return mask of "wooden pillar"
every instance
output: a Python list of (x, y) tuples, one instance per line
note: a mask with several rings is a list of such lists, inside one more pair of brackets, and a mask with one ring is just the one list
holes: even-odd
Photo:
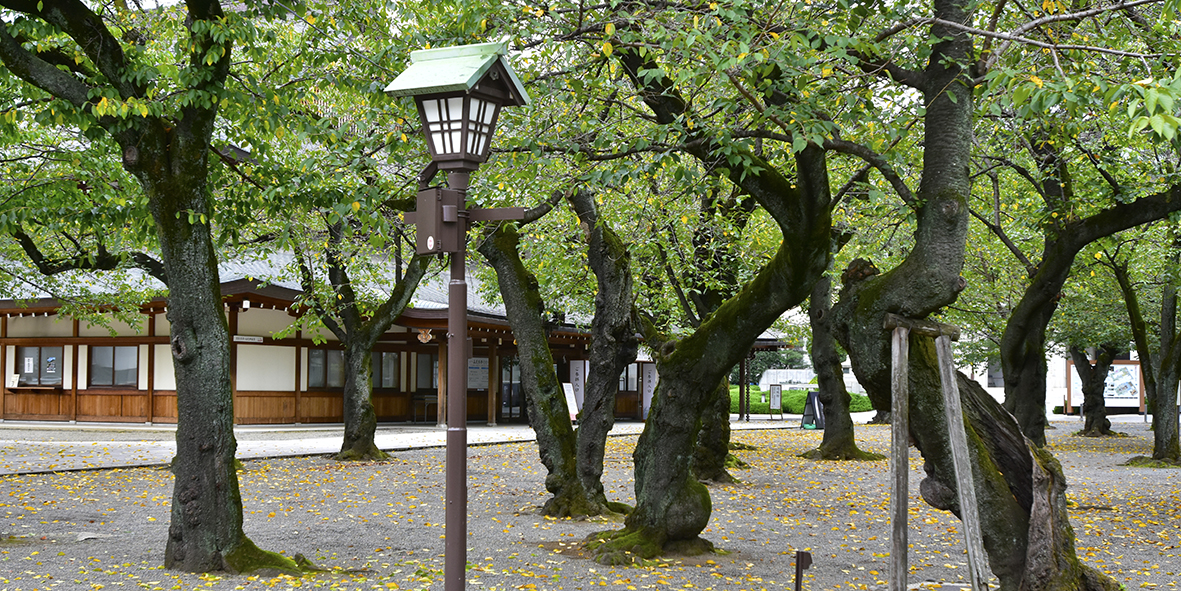
[(908, 350), (909, 346), (909, 329), (903, 326), (894, 328), (892, 339), (892, 386), (890, 470), (891, 474), (891, 511), (892, 541), (890, 557), (890, 570), (889, 591), (906, 591), (908, 576), (908, 554), (909, 450)]
[(70, 421), (76, 422), (77, 412), (78, 374), (78, 369), (80, 364), (79, 351), (79, 346), (76, 340), (79, 336), (80, 332), (79, 320), (73, 319), (72, 334), (75, 340), (72, 347), (71, 382), (70, 413)]
[(0, 420), (3, 420), (6, 407), (5, 400), (8, 388), (9, 370), (8, 362), (6, 354), (7, 350), (7, 341), (6, 343), (8, 318), (7, 315), (0, 319)]
[[(155, 386), (154, 382), (155, 364), (155, 349), (156, 345), (153, 339), (149, 339), (147, 363), (147, 423), (150, 424), (154, 422), (154, 408)], [(152, 337), (156, 336), (156, 314), (153, 312), (148, 315), (148, 336)]]
[(487, 426), (496, 426), (497, 423), (498, 399), (500, 380), (499, 370), (498, 339), (490, 339), (489, 354), (489, 363), (487, 411)]
[(437, 381), (438, 385), (437, 392), (437, 425), (440, 427), (446, 427), (446, 410), (448, 351), (448, 343), (440, 338), (439, 343)]
[(302, 424), (302, 412), (301, 408), (302, 396), (301, 377), (302, 379), (302, 354), (303, 348), (299, 343), (302, 339), (302, 331), (296, 331), (296, 338), (297, 343), (295, 349), (295, 391), (294, 414), (294, 420), (295, 424)]
[(237, 375), (237, 346), (233, 339), (238, 332), (238, 317), (239, 309), (231, 304), (228, 322), (229, 326), (230, 339), (230, 372), (232, 396), (235, 403), (237, 395), (236, 379)]

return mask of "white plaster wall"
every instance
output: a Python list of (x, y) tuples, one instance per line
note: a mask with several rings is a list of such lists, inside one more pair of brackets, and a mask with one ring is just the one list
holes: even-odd
[(175, 390), (176, 387), (174, 370), (170, 347), (168, 344), (155, 344), (154, 383), (155, 390)]
[(55, 315), (49, 316), (24, 317), (14, 316), (8, 318), (8, 337), (16, 338), (23, 337), (69, 337), (73, 335), (73, 323), (71, 319)]
[(170, 323), (165, 314), (161, 313), (162, 314), (155, 314), (154, 317), (156, 322), (155, 333), (158, 336), (168, 336), (170, 333)]
[(295, 391), (295, 349), (291, 347), (237, 344), (237, 390)]
[(11, 345), (5, 346), (5, 367), (1, 369), (4, 375), (0, 376), (4, 381), (3, 383), (6, 388), (9, 384), (10, 376), (14, 373), (13, 369), (15, 366), (15, 353), (16, 347)]
[(148, 380), (148, 352), (151, 345), (145, 344), (138, 347), (137, 382), (137, 389), (146, 391)]
[(89, 364), (88, 360), (89, 356), (89, 347), (84, 345), (78, 347), (78, 387), (81, 391), (87, 389), (88, 385), (88, 374)]
[(271, 337), (275, 333), (287, 328), (295, 319), (286, 312), (280, 310), (251, 308), (247, 311), (238, 313), (238, 335), (245, 335)]
[(111, 335), (110, 329), (115, 329), (116, 336), (135, 336), (147, 334), (147, 316), (140, 316), (135, 323), (131, 325), (111, 319), (109, 329), (101, 324), (89, 325), (84, 321), (80, 322), (79, 335), (85, 337), (89, 336), (106, 337)]
[(301, 391), (307, 391), (307, 378), (308, 356), (308, 349), (305, 347), (299, 347), (299, 355), (301, 371), (298, 377)]
[(61, 370), (63, 373), (62, 385), (63, 389), (68, 389), (72, 388), (72, 376), (73, 350), (72, 346), (66, 345), (68, 346), (63, 346), (63, 353), (62, 357)]

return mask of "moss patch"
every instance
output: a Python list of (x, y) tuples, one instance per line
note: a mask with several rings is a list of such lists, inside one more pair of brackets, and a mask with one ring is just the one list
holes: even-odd
[(379, 461), (388, 460), (391, 456), (387, 453), (373, 446), (371, 449), (362, 451), (352, 448), (340, 452), (332, 456), (333, 459), (339, 461)]
[(1125, 438), (1130, 436), (1125, 433), (1107, 430), (1080, 430), (1071, 434), (1072, 436), (1085, 437), (1108, 437)]
[(1121, 464), (1122, 466), (1153, 468), (1181, 468), (1181, 460), (1159, 460), (1146, 456), (1136, 456)]
[(293, 560), (277, 553), (263, 550), (259, 548), (248, 538), (244, 537), (237, 548), (223, 557), (227, 571), (237, 574), (257, 573), (269, 576), (276, 576), (282, 574), (294, 576), (301, 576), (304, 572), (299, 565)]
[(862, 451), (854, 445), (849, 447), (835, 450), (822, 450), (822, 448), (818, 448), (801, 453), (797, 457), (814, 460), (837, 461), (876, 461), (885, 460), (886, 456), (877, 453)]

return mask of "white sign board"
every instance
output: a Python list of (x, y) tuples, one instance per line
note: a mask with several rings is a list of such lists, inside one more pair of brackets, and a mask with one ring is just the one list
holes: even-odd
[(565, 399), (568, 409), (570, 419), (572, 423), (577, 421), (578, 409), (574, 395), (574, 386), (570, 383), (562, 383)]
[(468, 359), (468, 389), (485, 390), (488, 388), (489, 380), (489, 358), (473, 357)]
[(587, 369), (588, 362), (583, 360), (572, 360), (569, 366), (570, 370), (570, 378), (574, 391), (574, 396), (579, 410), (581, 410), (585, 395), (585, 388), (587, 376)]
[(254, 336), (234, 335), (232, 338), (233, 342), (248, 343), (264, 343), (264, 338), (260, 336)]
[(658, 378), (657, 370), (655, 364), (646, 363), (641, 365), (642, 369), (642, 392), (643, 418), (646, 419), (651, 406)]
[[(1104, 398), (1106, 407), (1135, 408), (1140, 407), (1140, 369), (1138, 363), (1112, 364), (1105, 383)], [(1083, 401), (1082, 386), (1082, 381), (1075, 367), (1071, 363), (1070, 380), (1070, 394), (1072, 406), (1081, 406)]]
[(770, 412), (776, 414), (780, 414), (782, 407), (782, 386), (778, 384), (770, 385), (770, 393), (769, 391), (770, 401), (769, 405), (770, 409)]

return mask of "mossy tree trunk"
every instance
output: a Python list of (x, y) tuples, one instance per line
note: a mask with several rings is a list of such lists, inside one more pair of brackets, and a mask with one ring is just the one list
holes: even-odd
[(1084, 417), (1084, 427), (1079, 435), (1096, 437), (1113, 435), (1110, 421), (1106, 417), (1106, 410), (1104, 394), (1106, 380), (1115, 357), (1118, 353), (1116, 346), (1111, 344), (1104, 344), (1097, 352), (1095, 363), (1091, 363), (1086, 351), (1077, 346), (1071, 346), (1069, 352), (1082, 381), (1081, 389), (1083, 396), (1082, 413)]
[(718, 384), (713, 389), (706, 399), (702, 415), (702, 424), (693, 458), (693, 468), (695, 476), (698, 480), (705, 482), (734, 483), (739, 481), (727, 469), (730, 457), (729, 446), (731, 433), (730, 424), (730, 415), (731, 401), (728, 375)]
[(832, 331), (831, 306), (831, 281), (827, 275), (816, 283), (810, 295), (809, 317), (812, 331), (811, 348), (811, 360), (816, 373), (820, 401), (823, 405), (825, 422), (822, 442), (818, 448), (804, 453), (803, 457), (822, 460), (879, 460), (885, 457), (881, 455), (863, 451), (858, 448), (854, 437), (855, 429), (850, 413), (851, 398), (844, 384), (843, 370)]
[(576, 440), (563, 390), (558, 380), (543, 318), (545, 308), (536, 278), (523, 264), (520, 257), (518, 231), (507, 225), (502, 225), (485, 237), (478, 250), (496, 272), (499, 288), (516, 341), (521, 372), (521, 383), (527, 399), (530, 423), (536, 434), (541, 460), (548, 472), (545, 482), (546, 489), (553, 495), (542, 508), (543, 514), (557, 517), (595, 515), (603, 512), (603, 504), (584, 487), (576, 465)]
[[(1140, 363), (1141, 374), (1147, 398), (1153, 417), (1154, 447), (1152, 460), (1181, 465), (1181, 439), (1178, 432), (1178, 411), (1176, 405), (1179, 378), (1181, 374), (1181, 336), (1176, 330), (1177, 295), (1175, 285), (1167, 282), (1162, 291), (1162, 304), (1159, 328), (1159, 350), (1155, 352), (1150, 347), (1148, 329), (1126, 262), (1108, 262), (1108, 267), (1112, 269), (1123, 294)], [(1172, 265), (1177, 266), (1181, 245), (1174, 241), (1174, 253), (1170, 258)]]
[(635, 319), (630, 254), (619, 237), (600, 216), (591, 192), (577, 190), (566, 196), (578, 216), (588, 247), (588, 264), (596, 276), (595, 313), (591, 326), (592, 338), (589, 354), (589, 367), (576, 436), (576, 456), (577, 474), (587, 498), (587, 514), (601, 514), (610, 509), (602, 483), (603, 466), (607, 434), (613, 426), (619, 376), (637, 357), (639, 328)]
[[(333, 457), (339, 460), (379, 460), (389, 457), (375, 445), (376, 415), (372, 402), (371, 360), (373, 347), (405, 308), (428, 268), (430, 258), (415, 255), (408, 264), (404, 274), (385, 300), (366, 317), (351, 282), (345, 262), (349, 257), (344, 252), (343, 221), (329, 225), (325, 251), (329, 289), (324, 301), (314, 298), (311, 303), (319, 321), (335, 335), (344, 348), (345, 381), (343, 391), (344, 434), (341, 451)], [(299, 256), (301, 282), (305, 293), (316, 294), (314, 275), (306, 257)]]
[(635, 555), (648, 558), (664, 552), (701, 551), (712, 546), (698, 536), (710, 520), (711, 504), (708, 491), (695, 477), (692, 464), (704, 410), (718, 385), (753, 344), (756, 338), (786, 310), (802, 302), (828, 265), (831, 223), (829, 213), (830, 200), (824, 151), (811, 145), (796, 155), (796, 178), (789, 179), (754, 154), (743, 154), (754, 163), (749, 171), (732, 170), (730, 180), (766, 208), (783, 232), (783, 241), (776, 253), (748, 285), (709, 315), (693, 333), (678, 340), (657, 337), (654, 330), (647, 330), (650, 343), (662, 342), (655, 355), (660, 379), (645, 429), (634, 451), (636, 507), (628, 517), (623, 530), (599, 535), (596, 544), (597, 560), (608, 563), (631, 561)]
[(71, 62), (72, 71), (59, 67), (60, 52), (33, 53), (11, 36), (7, 26), (0, 27), (0, 58), (10, 73), (54, 97), (70, 103), (82, 120), (105, 131), (122, 151), (122, 165), (142, 186), (157, 233), (164, 276), (168, 277), (170, 337), (177, 392), (177, 450), (170, 525), (164, 555), (165, 567), (195, 572), (226, 570), (241, 572), (267, 566), (297, 572), (294, 562), (275, 554), (261, 551), (243, 534), (242, 502), (236, 473), (230, 369), (230, 341), (220, 290), (216, 251), (210, 234), (214, 202), (208, 182), (210, 147), (221, 93), (231, 64), (232, 36), (214, 36), (225, 15), (217, 0), (188, 0), (187, 11), (189, 87), (184, 89), (212, 99), (162, 104), (163, 114), (95, 115), (99, 100), (154, 102), (155, 80), (144, 68), (151, 66), (130, 59), (122, 41), (87, 4), (70, 0), (44, 0), (39, 2), (9, 3), (7, 7), (49, 25), (45, 29), (69, 36), (84, 52)]
[[(961, 276), (968, 227), (969, 157), (971, 152), (973, 96), (962, 64), (972, 63), (973, 45), (967, 34), (935, 24), (930, 34), (941, 41), (934, 44), (925, 70), (910, 77), (923, 95), (925, 104), (922, 178), (914, 206), (916, 223), (914, 245), (903, 262), (883, 275), (863, 260), (847, 269), (839, 301), (833, 312), (836, 335), (852, 359), (854, 370), (877, 408), (888, 408), (891, 396), (891, 360), (890, 331), (882, 327), (886, 313), (921, 319), (955, 301), (965, 284)], [(1063, 496), (1065, 482), (1053, 458), (1027, 442), (1017, 424), (977, 385), (961, 376), (957, 381), (962, 398), (985, 549), (1003, 590), (1082, 589), (1117, 589), (1112, 579), (1078, 563)], [(936, 507), (958, 511), (948, 431), (933, 340), (912, 334), (910, 338), (909, 389), (910, 434), (926, 460), (928, 476), (922, 487), (923, 498)], [(935, 17), (950, 22), (966, 22), (976, 7), (965, 1), (935, 2)]]
[(1030, 144), (1032, 155), (1036, 160), (1043, 178), (1039, 191), (1048, 211), (1059, 214), (1048, 219), (1044, 231), (1042, 253), (1035, 266), (1004, 233), (999, 225), (976, 216), (1002, 239), (1025, 265), (1030, 279), (1030, 284), (1008, 318), (1000, 343), (1000, 355), (1005, 387), (1005, 407), (1015, 415), (1025, 434), (1038, 445), (1045, 445), (1047, 371), (1045, 345), (1047, 328), (1055, 312), (1075, 257), (1080, 250), (1096, 240), (1139, 225), (1163, 218), (1181, 209), (1181, 188), (1176, 187), (1131, 201), (1119, 202), (1087, 217), (1079, 218), (1070, 213), (1075, 206), (1074, 187), (1068, 164), (1062, 157), (1052, 141), (1039, 139)]

